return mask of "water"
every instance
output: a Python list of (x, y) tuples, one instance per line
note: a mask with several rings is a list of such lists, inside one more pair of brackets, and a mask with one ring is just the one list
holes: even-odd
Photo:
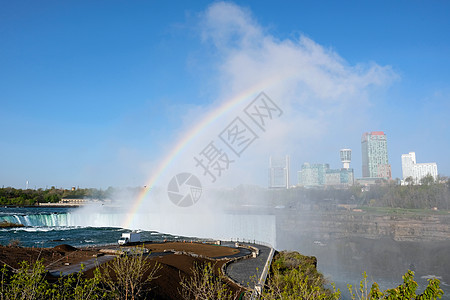
[[(25, 225), (25, 227), (10, 228), (0, 229), (0, 245), (7, 245), (13, 241), (19, 241), (21, 246), (28, 247), (53, 247), (62, 244), (68, 244), (75, 247), (99, 245), (116, 243), (123, 232), (130, 232), (126, 229), (117, 227), (96, 227), (80, 225), (76, 225), (75, 221), (80, 219), (74, 209), (66, 208), (44, 208), (40, 207), (32, 208), (6, 208), (2, 207), (0, 210), (0, 221), (7, 221)], [(141, 240), (146, 241), (183, 240), (189, 240), (192, 238), (172, 235), (149, 230), (141, 230)]]
[(440, 286), (445, 292), (443, 299), (450, 299), (450, 240), (423, 240), (419, 238), (407, 241), (398, 241), (389, 236), (380, 235), (371, 239), (351, 232), (339, 235), (335, 232), (342, 233), (346, 226), (342, 223), (336, 221), (330, 226), (324, 226), (320, 215), (312, 215), (318, 220), (312, 220), (306, 214), (281, 215), (278, 219), (284, 221), (277, 224), (277, 236), (280, 249), (295, 249), (305, 255), (311, 255), (317, 257), (319, 270), (342, 291), (344, 299), (350, 299), (347, 290), (347, 283), (359, 288), (359, 282), (363, 278), (362, 273), (366, 272), (368, 276), (369, 288), (372, 282), (377, 282), (382, 290), (393, 288), (402, 283), (402, 276), (409, 270), (415, 271), (415, 280), (419, 285), (417, 292), (422, 292), (428, 284), (427, 279), (437, 277), (441, 282)]
[[(279, 243), (280, 249), (297, 250), (306, 255), (313, 255), (317, 257), (319, 270), (339, 287), (347, 300), (346, 284), (350, 283), (357, 286), (364, 270), (368, 272), (370, 282), (376, 280), (384, 289), (394, 287), (401, 283), (401, 277), (414, 261), (416, 272), (416, 279), (420, 285), (418, 292), (422, 291), (426, 285), (426, 279), (432, 275), (441, 277), (441, 286), (445, 292), (443, 299), (450, 299), (450, 286), (448, 282), (448, 270), (441, 270), (450, 263), (447, 242), (433, 243), (431, 250), (418, 243), (405, 245), (396, 243), (389, 247), (395, 250), (387, 252), (388, 256), (372, 251), (386, 245), (378, 240), (373, 241), (367, 246), (367, 240), (362, 239), (333, 243), (315, 240), (312, 236), (302, 236), (297, 232), (289, 232)], [(19, 240), (23, 247), (52, 247), (62, 244), (68, 244), (76, 247), (109, 244), (115, 244), (123, 232), (130, 231), (117, 225), (125, 215), (107, 209), (100, 212), (85, 213), (73, 208), (34, 207), (26, 208), (8, 208), (0, 207), (0, 222), (4, 220), (22, 224), (27, 227), (0, 229), (0, 244), (7, 245), (14, 240)], [(143, 241), (184, 240), (197, 239), (193, 236), (227, 239), (244, 238), (265, 241), (273, 245), (276, 234), (283, 235), (274, 223), (274, 216), (265, 215), (233, 214), (219, 218), (215, 216), (203, 216), (181, 215), (163, 216), (149, 213), (136, 216), (135, 220), (141, 227), (136, 226), (132, 229), (140, 229)], [(195, 224), (204, 224), (200, 228), (192, 224), (191, 219), (201, 220)], [(356, 257), (352, 253), (366, 253), (366, 256)], [(439, 255), (435, 250), (439, 248), (444, 250)], [(432, 261), (426, 255), (438, 258)], [(162, 229), (173, 234), (161, 233)], [(209, 222), (206, 218), (213, 219), (213, 223)], [(407, 248), (411, 248), (412, 253), (408, 253)], [(397, 261), (404, 265), (393, 264)]]
[(267, 243), (274, 246), (276, 241), (275, 215), (247, 214), (218, 214), (192, 211), (188, 213), (172, 212), (167, 213), (141, 212), (133, 215), (132, 221), (128, 225), (127, 229), (122, 228), (121, 224), (130, 217), (123, 210), (105, 207), (86, 207), (81, 209), (67, 208), (34, 207), (24, 208), (8, 208), (2, 207), (0, 211), (0, 221), (7, 221), (25, 225), (27, 227), (0, 229), (0, 244), (7, 245), (12, 240), (19, 240), (23, 246), (31, 246), (50, 247), (62, 242), (75, 246), (83, 246), (101, 244), (116, 243), (122, 232), (131, 230), (139, 230), (143, 240), (154, 241), (169, 239), (199, 239), (242, 240)]

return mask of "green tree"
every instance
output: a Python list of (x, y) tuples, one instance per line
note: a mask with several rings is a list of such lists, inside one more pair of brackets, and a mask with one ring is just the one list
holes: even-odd
[(435, 181), (433, 176), (430, 174), (429, 174), (424, 177), (420, 179), (420, 183), (423, 185), (428, 186), (434, 184)]
[(272, 268), (268, 282), (262, 294), (262, 299), (272, 300), (277, 299), (333, 299), (335, 300), (340, 298), (340, 291), (335, 289), (333, 284), (333, 291), (324, 288), (326, 282), (322, 274), (317, 271), (316, 266), (317, 262), (315, 257), (304, 256), (296, 252), (281, 252), (276, 255), (272, 264)]
[(402, 300), (406, 299), (411, 300), (434, 300), (438, 298), (440, 299), (444, 293), (440, 286), (440, 282), (437, 278), (428, 280), (428, 285), (422, 294), (417, 295), (416, 292), (418, 285), (416, 281), (414, 281), (414, 272), (409, 270), (402, 278), (404, 283), (395, 288), (389, 289), (383, 292), (381, 292), (377, 283), (373, 283), (370, 291), (368, 290), (367, 277), (365, 271), (363, 274), (363, 279), (361, 280), (359, 289), (354, 288), (349, 283), (348, 288), (353, 300), (378, 300), (382, 299), (393, 300)]
[(412, 176), (410, 176), (406, 178), (405, 181), (407, 184), (408, 185), (414, 185), (414, 180)]
[(48, 282), (45, 279), (45, 268), (41, 260), (40, 260), (31, 265), (28, 262), (24, 261), (20, 263), (20, 267), (15, 274), (11, 275), (5, 264), (1, 271), (1, 299), (22, 299), (26, 300), (39, 299), (44, 299), (50, 290)]
[(56, 299), (71, 299), (75, 300), (96, 299), (101, 299), (110, 298), (111, 296), (109, 292), (102, 289), (100, 287), (102, 276), (99, 268), (96, 268), (93, 273), (94, 274), (93, 278), (88, 279), (83, 277), (83, 273), (84, 267), (82, 264), (79, 272), (67, 275), (68, 276), (62, 276), (58, 279), (57, 283), (52, 286), (51, 294), (51, 298)]

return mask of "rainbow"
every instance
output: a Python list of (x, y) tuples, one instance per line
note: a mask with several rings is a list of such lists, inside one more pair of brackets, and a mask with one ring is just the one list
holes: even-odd
[(170, 153), (164, 158), (153, 173), (145, 186), (131, 206), (122, 224), (122, 228), (129, 228), (136, 214), (139, 210), (142, 203), (150, 191), (164, 172), (169, 166), (179, 155), (183, 150), (203, 129), (208, 127), (212, 123), (221, 116), (240, 103), (252, 97), (256, 97), (256, 94), (263, 91), (262, 90), (284, 78), (287, 76), (278, 76), (275, 81), (273, 77), (258, 83), (251, 87), (243, 91), (227, 101), (226, 101), (216, 109), (212, 111), (197, 124), (181, 139), (177, 143)]

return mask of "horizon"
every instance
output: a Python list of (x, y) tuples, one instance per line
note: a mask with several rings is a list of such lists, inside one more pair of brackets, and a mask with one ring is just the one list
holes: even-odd
[[(196, 126), (244, 90), (271, 78), (260, 74), (267, 72), (281, 77), (280, 82), (260, 86), (284, 110), (284, 118), (270, 130), (233, 171), (250, 170), (241, 183), (266, 187), (269, 155), (290, 155), (291, 185), (297, 183), (297, 172), (304, 162), (330, 164), (331, 169), (340, 168), (339, 150), (346, 147), (352, 150), (351, 168), (355, 169), (355, 178), (361, 178), (361, 137), (364, 132), (383, 131), (387, 136), (388, 153), (393, 178), (401, 178), (401, 155), (415, 151), (418, 163), (437, 162), (439, 176), (450, 176), (450, 160), (446, 153), (449, 148), (450, 78), (450, 21), (447, 17), (450, 3), (443, 1), (428, 3), (402, 1), (396, 2), (358, 3), (346, 6), (330, 1), (318, 3), (299, 2), (274, 6), (265, 1), (254, 5), (251, 1), (185, 3), (181, 1), (131, 4), (113, 1), (104, 6), (102, 2), (2, 2), (0, 39), (4, 42), (0, 50), (0, 77), (3, 83), (0, 89), (0, 123), (2, 143), (0, 149), (0, 186), (20, 188), (53, 186), (69, 189), (73, 186), (89, 186), (94, 188), (146, 186), (159, 164)], [(198, 135), (210, 133), (219, 123), (215, 119), (200, 129)], [(304, 67), (293, 75), (289, 60), (294, 68)], [(280, 147), (270, 152), (272, 142)], [(183, 157), (191, 157), (186, 151)]]

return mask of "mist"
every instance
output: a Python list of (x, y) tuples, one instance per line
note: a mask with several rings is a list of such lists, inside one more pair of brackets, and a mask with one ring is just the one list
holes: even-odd
[[(199, 15), (198, 27), (203, 46), (214, 56), (214, 61), (204, 61), (211, 64), (215, 75), (210, 81), (216, 89), (216, 96), (206, 105), (193, 107), (187, 111), (173, 111), (183, 119), (176, 140), (167, 145), (167, 155), (144, 163), (148, 168), (145, 196), (127, 195), (115, 195), (121, 216), (116, 226), (126, 225), (131, 229), (156, 230), (173, 234), (217, 238), (231, 237), (263, 240), (275, 244), (276, 236), (255, 236), (256, 232), (274, 232), (275, 221), (263, 222), (249, 221), (241, 226), (229, 226), (236, 222), (226, 209), (226, 203), (237, 199), (217, 198), (217, 191), (231, 189), (243, 185), (254, 185), (267, 188), (268, 160), (271, 155), (291, 155), (291, 186), (296, 184), (296, 171), (303, 162), (321, 154), (325, 157), (337, 154), (338, 149), (350, 143), (342, 139), (342, 132), (358, 136), (367, 116), (365, 112), (370, 106), (371, 92), (379, 88), (384, 88), (398, 77), (389, 66), (381, 66), (373, 62), (351, 65), (336, 52), (319, 44), (304, 35), (289, 39), (277, 39), (256, 20), (250, 11), (230, 3), (218, 2), (211, 5)], [(201, 186), (200, 196), (190, 206), (172, 202), (168, 194), (169, 184), (177, 175), (186, 173), (197, 178)], [(257, 198), (257, 194), (244, 193), (233, 197), (245, 198), (244, 203), (251, 203), (256, 207), (269, 207), (264, 198)], [(229, 138), (232, 127), (246, 130), (247, 135), (234, 140), (237, 149), (232, 149)], [(253, 115), (251, 108), (261, 106), (261, 96), (270, 109), (262, 110), (263, 118)], [(216, 164), (205, 169), (200, 162), (206, 163), (206, 155), (216, 155)], [(260, 209), (255, 212), (245, 206), (246, 216), (261, 215)], [(189, 193), (189, 189), (180, 182), (178, 194)], [(272, 220), (272, 214), (264, 213), (262, 219)], [(347, 117), (350, 110), (353, 118)]]

